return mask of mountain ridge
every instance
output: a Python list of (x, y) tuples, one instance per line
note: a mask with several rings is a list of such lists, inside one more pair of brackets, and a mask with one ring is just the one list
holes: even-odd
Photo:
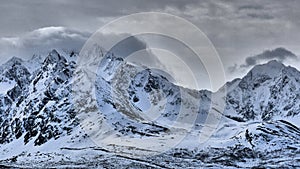
[[(241, 166), (245, 165), (241, 160), (256, 158), (255, 153), (261, 153), (267, 148), (271, 148), (271, 152), (278, 151), (280, 147), (292, 154), (300, 150), (297, 134), (299, 130), (294, 121), (299, 120), (300, 102), (300, 80), (300, 72), (294, 68), (275, 61), (271, 61), (265, 64), (253, 67), (245, 77), (228, 82), (216, 92), (205, 90), (198, 91), (180, 87), (173, 84), (157, 72), (127, 64), (124, 60), (112, 55), (108, 55), (103, 59), (96, 85), (98, 108), (102, 111), (102, 115), (87, 114), (83, 117), (89, 117), (91, 121), (81, 121), (80, 116), (72, 104), (72, 79), (76, 64), (73, 58), (69, 59), (70, 55), (53, 50), (45, 58), (41, 65), (34, 65), (35, 71), (30, 71), (26, 68), (28, 62), (14, 58), (0, 75), (2, 78), (0, 83), (10, 84), (6, 91), (0, 93), (1, 108), (0, 127), (1, 142), (0, 149), (4, 151), (0, 156), (0, 164), (6, 164), (7, 159), (12, 157), (11, 152), (20, 159), (29, 159), (22, 155), (22, 151), (16, 151), (9, 147), (15, 144), (24, 144), (23, 147), (32, 147), (26, 152), (37, 153), (41, 148), (52, 154), (51, 145), (56, 142), (62, 142), (56, 151), (60, 152), (62, 147), (75, 147), (81, 146), (90, 147), (96, 143), (88, 140), (102, 134), (101, 138), (109, 136), (119, 137), (121, 136), (132, 137), (140, 140), (158, 137), (162, 138), (161, 142), (168, 142), (168, 137), (173, 134), (178, 134), (184, 130), (189, 130), (185, 123), (192, 123), (193, 125), (187, 135), (188, 139), (161, 155), (167, 160), (171, 160), (170, 168), (178, 162), (172, 157), (177, 151), (176, 147), (186, 147), (180, 150), (183, 158), (185, 152), (196, 158), (195, 152), (203, 154), (207, 153), (205, 147), (211, 147), (213, 151), (206, 157), (201, 157), (200, 161), (209, 164), (213, 163), (231, 166)], [(222, 101), (226, 103), (221, 117), (215, 116), (220, 121), (215, 132), (207, 142), (200, 144), (197, 141), (190, 143), (200, 136), (204, 125), (211, 125), (207, 120), (209, 111), (217, 106), (218, 102), (214, 102), (213, 97), (218, 95), (226, 87), (227, 92)], [(226, 151), (232, 149), (232, 145), (236, 146), (237, 151), (247, 150), (245, 157), (241, 158), (227, 156)], [(223, 160), (217, 160), (213, 159), (220, 153), (224, 153), (224, 158), (235, 160), (234, 164), (228, 164)], [(111, 142), (114, 147), (100, 145), (108, 151), (114, 152), (114, 148), (120, 146)], [(81, 109), (93, 111), (96, 109), (87, 105), (82, 105)], [(137, 151), (138, 145), (143, 146), (143, 142), (130, 148)], [(69, 153), (70, 161), (78, 159)], [(194, 149), (200, 146), (204, 147), (199, 151)], [(293, 134), (293, 139), (285, 136)], [(219, 113), (214, 108), (212, 113)], [(149, 143), (149, 150), (154, 147)], [(267, 157), (274, 157), (268, 153)], [(55, 160), (54, 164), (61, 164)], [(178, 123), (172, 124), (175, 119)], [(108, 156), (105, 152), (102, 156)], [(286, 142), (290, 144), (281, 145)], [(182, 114), (190, 118), (183, 117)], [(139, 116), (139, 120), (135, 118)]]

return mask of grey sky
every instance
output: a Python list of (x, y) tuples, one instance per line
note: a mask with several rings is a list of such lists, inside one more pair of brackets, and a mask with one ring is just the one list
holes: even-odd
[[(221, 58), (226, 70), (227, 79), (241, 76), (252, 67), (241, 70), (238, 69), (234, 72), (229, 71), (234, 67), (238, 68), (245, 63), (246, 58), (259, 54), (266, 50), (271, 50), (279, 47), (283, 47), (291, 51), (299, 57), (300, 51), (299, 47), (300, 41), (300, 35), (299, 31), (300, 23), (300, 11), (298, 8), (300, 5), (300, 1), (294, 0), (223, 0), (210, 1), (190, 0), (185, 1), (179, 0), (153, 0), (149, 1), (143, 0), (112, 0), (108, 1), (100, 0), (92, 0), (88, 1), (80, 0), (56, 0), (48, 1), (32, 0), (28, 1), (6, 0), (2, 0), (0, 7), (0, 19), (1, 23), (0, 36), (0, 53), (2, 61), (7, 60), (9, 56), (18, 55), (25, 55), (21, 57), (27, 57), (33, 52), (49, 48), (55, 48), (62, 45), (66, 48), (79, 48), (91, 34), (103, 25), (121, 16), (138, 12), (147, 12), (152, 11), (170, 13), (184, 18), (196, 25), (205, 33), (215, 46)], [(300, 68), (299, 62), (290, 62), (283, 59), (280, 61)], [(266, 60), (257, 60), (258, 64)]]

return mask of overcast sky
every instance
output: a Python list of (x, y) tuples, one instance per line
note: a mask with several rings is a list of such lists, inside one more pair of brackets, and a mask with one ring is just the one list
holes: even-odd
[[(33, 0), (24, 1), (20, 0), (1, 0), (0, 11), (0, 20), (1, 24), (0, 35), (0, 51), (1, 63), (13, 56), (28, 58), (33, 54), (40, 51), (58, 47), (75, 50), (79, 50), (89, 36), (102, 26), (115, 19), (122, 16), (138, 12), (147, 12), (151, 11), (169, 13), (182, 17), (193, 23), (206, 34), (216, 48), (224, 65), (226, 72), (226, 78), (229, 80), (235, 77), (240, 77), (250, 69), (253, 65), (265, 62), (269, 60), (276, 59), (280, 61), (300, 68), (298, 57), (300, 53), (300, 35), (299, 31), (300, 23), (300, 1), (294, 0), (222, 0), (211, 1), (193, 0), (118, 0), (111, 0), (107, 1), (101, 0), (53, 0), (49, 1)], [(279, 47), (285, 48), (281, 50), (274, 50)]]

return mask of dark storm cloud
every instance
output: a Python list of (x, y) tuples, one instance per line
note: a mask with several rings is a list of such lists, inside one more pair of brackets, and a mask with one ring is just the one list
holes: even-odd
[(277, 48), (273, 50), (267, 50), (260, 54), (254, 56), (248, 57), (245, 59), (245, 63), (240, 67), (248, 67), (253, 66), (261, 62), (261, 61), (268, 60), (276, 60), (282, 62), (288, 59), (297, 59), (297, 56), (293, 53), (289, 51), (284, 48)]

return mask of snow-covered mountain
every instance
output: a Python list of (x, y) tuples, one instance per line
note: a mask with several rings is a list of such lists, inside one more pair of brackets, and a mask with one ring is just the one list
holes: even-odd
[(289, 66), (288, 67), (276, 61), (271, 61), (266, 64), (255, 66), (244, 78), (235, 80), (230, 84), (228, 84), (227, 109), (226, 113), (241, 119), (242, 120), (263, 120), (265, 121), (273, 119), (277, 117), (292, 117), (298, 115), (300, 109), (299, 94), (300, 88), (299, 84), (300, 72), (294, 68)]
[[(24, 61), (15, 57), (0, 67), (0, 165), (6, 166), (41, 167), (70, 167), (80, 167), (103, 168), (108, 167), (155, 168), (244, 167), (300, 167), (300, 132), (299, 128), (300, 90), (300, 72), (294, 68), (282, 64), (276, 61), (271, 61), (265, 64), (255, 66), (245, 77), (228, 82), (218, 91), (214, 93), (206, 90), (199, 91), (188, 89), (175, 85), (157, 71), (129, 63), (122, 59), (112, 54), (105, 55), (101, 50), (96, 50), (103, 58), (100, 64), (95, 83), (95, 90), (97, 107), (92, 107), (90, 98), (82, 98), (85, 102), (80, 105), (80, 111), (73, 103), (73, 98), (74, 72), (76, 68), (76, 54), (53, 50), (46, 57), (41, 56), (29, 61)], [(220, 121), (213, 135), (204, 143), (198, 140), (205, 134), (202, 129), (211, 127), (207, 120), (210, 110), (214, 116), (216, 121)], [(143, 156), (139, 157), (129, 154), (135, 151), (148, 152), (161, 149), (164, 153), (156, 153), (152, 156)], [(218, 101), (224, 101), (226, 105), (224, 110), (219, 109), (218, 102), (211, 98), (220, 96), (224, 90), (228, 91), (225, 97), (220, 97)], [(126, 146), (117, 143), (120, 138), (125, 138)], [(79, 83), (85, 83), (86, 78), (78, 78)], [(130, 143), (133, 138), (138, 141)], [(101, 138), (100, 143), (94, 141)]]
[(72, 105), (70, 101), (70, 91), (71, 93), (70, 80), (75, 64), (74, 62), (68, 62), (64, 57), (59, 55), (54, 49), (45, 59), (44, 62), (31, 72), (26, 67), (27, 63), (17, 58), (13, 58), (1, 67), (3, 68), (2, 79), (7, 85), (7, 91), (3, 91), (2, 95), (1, 126), (1, 144), (9, 143), (15, 139), (24, 139), (24, 144), (27, 144), (30, 140), (34, 140), (34, 145), (40, 145), (46, 142), (50, 139), (55, 139), (60, 136), (71, 132), (76, 122), (75, 114), (72, 109)]

